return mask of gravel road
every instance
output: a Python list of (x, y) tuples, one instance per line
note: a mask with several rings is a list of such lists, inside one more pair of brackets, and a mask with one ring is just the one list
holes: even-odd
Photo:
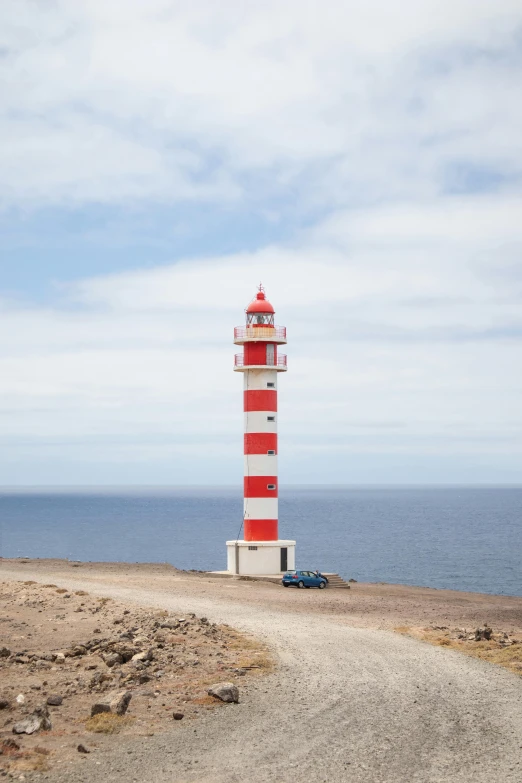
[[(193, 594), (188, 602), (186, 591), (177, 594), (175, 581), (169, 594), (164, 588), (125, 586), (99, 577), (95, 582), (68, 574), (64, 586), (86, 589), (91, 593), (179, 612), (192, 611), (256, 634), (272, 646), (280, 661), (278, 671), (241, 690), (241, 703), (208, 713), (196, 721), (176, 723), (169, 733), (131, 741), (120, 739), (111, 752), (89, 755), (72, 766), (46, 775), (54, 783), (103, 783), (114, 782), (165, 783), (212, 782), (285, 783), (290, 780), (347, 781), (354, 783), (435, 783), (502, 780), (511, 783), (522, 783), (522, 680), (500, 668), (387, 631), (348, 627), (341, 619), (303, 612), (298, 614), (271, 607), (269, 601), (261, 606), (238, 602), (219, 590)], [(24, 568), (24, 578), (44, 581), (50, 576)], [(20, 578), (20, 570), (3, 569), (2, 578)]]

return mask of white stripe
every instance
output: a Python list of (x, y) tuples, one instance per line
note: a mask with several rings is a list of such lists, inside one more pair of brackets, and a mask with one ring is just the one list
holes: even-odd
[(244, 476), (277, 476), (278, 465), (277, 456), (257, 455), (246, 455), (244, 458)]
[[(244, 372), (244, 390), (262, 390), (273, 389), (277, 390), (277, 380), (278, 372), (274, 370), (248, 370)], [(268, 387), (267, 383), (273, 383), (274, 387)]]
[[(277, 433), (277, 413), (272, 411), (252, 411), (250, 412), (244, 413), (244, 433)], [(273, 417), (275, 421), (269, 421), (267, 417)]]
[(245, 519), (278, 519), (278, 498), (244, 498), (244, 515)]

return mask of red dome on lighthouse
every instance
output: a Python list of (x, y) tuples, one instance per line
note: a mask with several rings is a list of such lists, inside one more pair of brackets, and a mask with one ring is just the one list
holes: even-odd
[(266, 298), (265, 294), (263, 290), (259, 290), (257, 294), (255, 299), (250, 303), (246, 310), (246, 314), (259, 313), (267, 313), (274, 314), (275, 310), (271, 304)]

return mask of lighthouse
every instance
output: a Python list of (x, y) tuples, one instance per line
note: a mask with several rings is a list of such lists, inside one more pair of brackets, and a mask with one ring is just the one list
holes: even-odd
[(227, 542), (227, 567), (230, 574), (273, 575), (295, 568), (295, 541), (279, 539), (278, 524), (278, 415), (277, 392), (279, 374), (287, 371), (287, 357), (277, 349), (286, 343), (286, 328), (275, 324), (275, 312), (260, 284), (257, 294), (246, 309), (246, 324), (234, 328), (234, 343), (243, 347), (243, 352), (235, 355), (234, 371), (243, 374), (244, 446), (244, 485), (243, 538)]

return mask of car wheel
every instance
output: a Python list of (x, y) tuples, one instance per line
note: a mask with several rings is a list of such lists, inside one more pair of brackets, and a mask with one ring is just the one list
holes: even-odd
[(299, 581), (298, 584), (298, 588), (304, 588), (305, 586), (303, 581)]
[(319, 586), (320, 589), (324, 589), (326, 585), (325, 582), (320, 582), (318, 586)]

